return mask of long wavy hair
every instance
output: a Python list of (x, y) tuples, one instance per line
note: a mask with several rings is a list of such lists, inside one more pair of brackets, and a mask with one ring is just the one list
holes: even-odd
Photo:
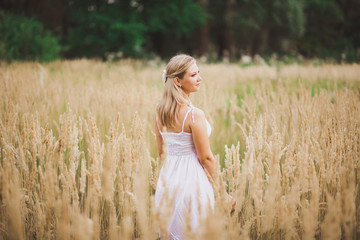
[(190, 100), (181, 87), (177, 86), (174, 81), (175, 76), (182, 79), (190, 66), (197, 62), (194, 58), (188, 55), (180, 54), (172, 57), (167, 65), (166, 70), (166, 78), (163, 96), (162, 100), (159, 103), (156, 110), (157, 114), (162, 126), (169, 127), (174, 127), (178, 118), (178, 111), (180, 106), (189, 104)]

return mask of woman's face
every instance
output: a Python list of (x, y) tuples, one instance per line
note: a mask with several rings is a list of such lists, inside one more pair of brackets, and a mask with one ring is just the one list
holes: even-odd
[(200, 83), (202, 80), (202, 79), (199, 74), (199, 69), (195, 62), (194, 64), (193, 64), (189, 67), (185, 73), (183, 78), (179, 80), (179, 81), (184, 92), (188, 95), (192, 92), (194, 92), (198, 91), (200, 87)]

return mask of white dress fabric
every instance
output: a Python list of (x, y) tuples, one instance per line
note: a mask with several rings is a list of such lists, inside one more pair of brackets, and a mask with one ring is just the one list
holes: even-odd
[[(167, 159), (160, 172), (155, 195), (155, 207), (161, 212), (161, 206), (159, 205), (165, 189), (163, 182), (163, 178), (165, 181), (165, 185), (169, 192), (170, 196), (176, 193), (172, 216), (168, 226), (168, 237), (175, 240), (184, 239), (184, 230), (186, 223), (186, 215), (190, 213), (191, 220), (190, 221), (192, 231), (195, 231), (199, 224), (199, 220), (201, 216), (206, 216), (209, 208), (214, 209), (214, 192), (211, 184), (197, 156), (194, 143), (192, 137), (192, 133), (184, 132), (184, 124), (189, 113), (192, 112), (192, 121), (194, 121), (194, 107), (190, 105), (182, 124), (182, 131), (179, 133), (162, 133), (159, 128), (160, 135), (167, 134), (166, 138), (167, 144)], [(206, 121), (208, 136), (211, 134), (211, 127), (207, 120)]]

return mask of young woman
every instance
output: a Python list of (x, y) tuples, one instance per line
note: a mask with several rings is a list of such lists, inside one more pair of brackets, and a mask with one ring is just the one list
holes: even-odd
[[(174, 203), (173, 213), (168, 227), (169, 239), (183, 239), (183, 233), (186, 222), (186, 215), (190, 213), (192, 230), (196, 230), (198, 225), (200, 216), (206, 214), (210, 208), (214, 209), (214, 192), (208, 177), (214, 177), (215, 160), (210, 148), (209, 140), (208, 138), (211, 132), (211, 127), (205, 117), (203, 111), (193, 106), (190, 101), (190, 93), (198, 91), (202, 80), (195, 59), (187, 55), (179, 55), (172, 57), (163, 73), (163, 80), (165, 84), (163, 98), (159, 103), (156, 110), (156, 118), (155, 125), (158, 149), (161, 159), (166, 159), (165, 163), (161, 170), (158, 181), (155, 197), (155, 206), (161, 211), (161, 200), (166, 187), (170, 194), (176, 194)], [(163, 143), (166, 134), (167, 156), (163, 156)]]

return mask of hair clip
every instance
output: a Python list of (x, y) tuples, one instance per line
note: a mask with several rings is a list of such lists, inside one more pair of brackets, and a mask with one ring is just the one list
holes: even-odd
[(167, 78), (166, 75), (166, 71), (164, 68), (162, 75), (162, 80), (165, 84)]

